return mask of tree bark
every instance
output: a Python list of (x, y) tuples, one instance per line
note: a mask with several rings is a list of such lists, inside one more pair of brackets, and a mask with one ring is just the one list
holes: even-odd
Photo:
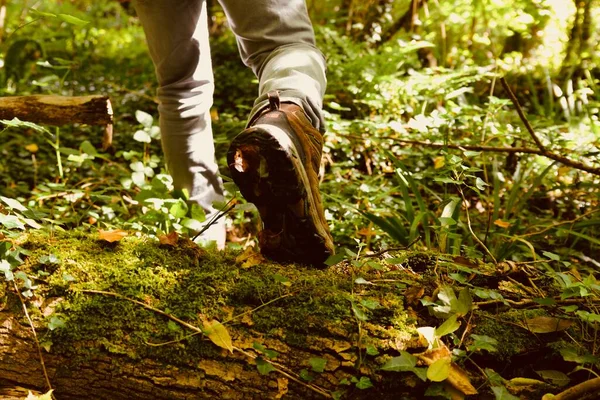
[(58, 126), (74, 123), (105, 126), (103, 145), (105, 149), (112, 144), (112, 134), (113, 112), (110, 100), (107, 96), (97, 95), (69, 97), (46, 95), (33, 95), (28, 96), (0, 97), (0, 120), (9, 120), (15, 118), (25, 121)]

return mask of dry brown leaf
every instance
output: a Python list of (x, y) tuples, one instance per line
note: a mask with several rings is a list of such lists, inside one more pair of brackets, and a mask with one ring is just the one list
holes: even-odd
[(249, 247), (245, 249), (245, 251), (236, 258), (236, 262), (242, 263), (241, 267), (246, 269), (260, 264), (266, 261), (260, 252), (255, 252), (253, 248)]
[(502, 228), (506, 228), (510, 227), (510, 222), (504, 221), (500, 219), (498, 219), (494, 221), (494, 225), (498, 226)]
[(163, 235), (159, 236), (159, 240), (160, 244), (165, 245), (172, 246), (176, 246), (178, 242), (179, 237), (177, 232), (174, 231), (166, 235)]
[(120, 240), (129, 235), (126, 231), (119, 229), (111, 230), (107, 231), (100, 229), (99, 232), (99, 239), (102, 240), (106, 241), (111, 243), (120, 241)]
[(227, 350), (231, 353), (233, 353), (233, 349), (232, 340), (226, 327), (216, 320), (210, 321), (204, 321), (203, 324), (205, 332), (207, 336), (212, 342), (218, 346)]
[(523, 322), (523, 327), (531, 332), (536, 333), (549, 333), (561, 331), (568, 329), (572, 325), (573, 321), (566, 319), (561, 319), (553, 317), (547, 317), (541, 316), (538, 317), (527, 319)]
[(417, 285), (410, 286), (410, 287), (404, 291), (404, 296), (408, 304), (415, 304), (417, 303), (419, 299), (421, 299), (424, 294), (424, 287)]
[(288, 393), (288, 379), (283, 377), (282, 377), (277, 378), (278, 393), (275, 398), (280, 399)]

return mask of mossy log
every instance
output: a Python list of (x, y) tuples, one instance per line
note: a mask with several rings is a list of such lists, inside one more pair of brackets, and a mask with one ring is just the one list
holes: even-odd
[(105, 148), (111, 144), (112, 139), (113, 112), (110, 100), (107, 96), (99, 95), (77, 96), (32, 95), (30, 96), (22, 96), (0, 97), (0, 119), (7, 120), (17, 118), (23, 121), (59, 126), (76, 123), (105, 127), (103, 144)]
[[(20, 238), (20, 245), (30, 252), (21, 269), (34, 281), (33, 297), (25, 300), (38, 336), (49, 380), (58, 399), (280, 399), (342, 398), (347, 399), (422, 399), (429, 385), (410, 372), (383, 372), (380, 366), (403, 350), (414, 353), (425, 350), (416, 330), (430, 314), (417, 300), (424, 294), (433, 295), (437, 273), (428, 272), (430, 257), (416, 253), (405, 255), (404, 268), (375, 263), (360, 270), (345, 264), (322, 270), (241, 259), (237, 253), (204, 251), (188, 240), (180, 239), (176, 245), (160, 245), (147, 237), (127, 237), (116, 243), (102, 241), (96, 236), (74, 232), (54, 235), (32, 234)], [(7, 282), (0, 289), (0, 386), (19, 386), (43, 391), (47, 388), (35, 340), (14, 287)], [(475, 332), (508, 338), (505, 349), (492, 357), (505, 366), (521, 355), (542, 350), (546, 344), (516, 324), (494, 323), (494, 318), (473, 317), (467, 328)], [(233, 353), (216, 345), (210, 337), (186, 328), (185, 324), (202, 328), (204, 321), (221, 320), (232, 340)], [(540, 359), (518, 368), (531, 369), (534, 362), (547, 363), (549, 354), (539, 354)], [(475, 372), (470, 378), (475, 385), (486, 383), (486, 378)], [(94, 293), (88, 291), (109, 291), (134, 300)], [(186, 323), (176, 323), (170, 316)]]

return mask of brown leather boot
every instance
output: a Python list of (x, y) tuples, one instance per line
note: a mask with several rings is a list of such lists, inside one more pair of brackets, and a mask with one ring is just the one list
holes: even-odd
[(278, 92), (269, 92), (269, 108), (253, 119), (247, 128), (234, 139), (227, 154), (227, 161), (233, 178), (246, 200), (255, 204), (259, 211), (264, 228), (259, 234), (259, 242), (262, 253), (268, 258), (278, 261), (288, 261), (305, 263), (317, 266), (324, 266), (324, 262), (334, 251), (333, 241), (325, 218), (318, 186), (319, 182), (319, 173), (323, 144), (322, 134), (313, 127), (301, 107), (294, 104), (280, 103)]

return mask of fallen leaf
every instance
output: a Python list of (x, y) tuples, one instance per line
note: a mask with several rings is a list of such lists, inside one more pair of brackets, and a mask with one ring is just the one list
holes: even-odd
[(39, 149), (38, 145), (34, 143), (28, 145), (27, 146), (26, 144), (25, 149), (32, 153), (36, 153)]
[(120, 241), (120, 240), (129, 235), (126, 231), (119, 229), (111, 230), (107, 231), (100, 229), (99, 232), (99, 239), (102, 240), (106, 241), (111, 243)]
[[(446, 381), (455, 388), (466, 395), (473, 395), (478, 393), (474, 386), (471, 384), (467, 375), (459, 366), (451, 362), (447, 374)], [(416, 355), (419, 359), (429, 366), (431, 366), (436, 363), (436, 371), (431, 371), (441, 376), (445, 371), (447, 361), (440, 361), (451, 359), (451, 353), (446, 346), (442, 345), (442, 346), (432, 350), (427, 350), (426, 352)], [(428, 370), (428, 378), (430, 374)]]
[(231, 353), (233, 353), (233, 349), (232, 340), (226, 327), (216, 320), (210, 321), (204, 321), (203, 324), (205, 332), (207, 336), (212, 342), (218, 346), (227, 350)]
[(260, 264), (267, 261), (262, 255), (262, 254), (254, 251), (253, 247), (247, 247), (245, 251), (236, 258), (236, 262), (241, 263), (242, 268), (247, 269)]
[(500, 219), (498, 219), (494, 221), (494, 225), (498, 226), (502, 228), (507, 228), (511, 226), (510, 222), (504, 221)]
[(407, 303), (410, 304), (416, 304), (418, 300), (422, 298), (425, 292), (424, 287), (417, 285), (413, 285), (415, 286), (411, 286), (404, 291), (404, 295)]
[(288, 393), (288, 379), (283, 377), (277, 378), (277, 380), (278, 392), (275, 398), (277, 399), (281, 399), (282, 397)]
[(159, 240), (160, 244), (165, 245), (172, 246), (176, 246), (179, 238), (178, 233), (175, 231), (172, 232), (166, 235), (163, 235), (159, 236)]
[(568, 329), (572, 325), (573, 321), (566, 319), (561, 319), (553, 317), (547, 317), (541, 316), (533, 318), (527, 319), (523, 322), (523, 327), (531, 332), (536, 333), (549, 333), (561, 331)]
[(88, 222), (90, 225), (94, 225), (97, 221), (97, 219), (91, 216), (88, 218)]

